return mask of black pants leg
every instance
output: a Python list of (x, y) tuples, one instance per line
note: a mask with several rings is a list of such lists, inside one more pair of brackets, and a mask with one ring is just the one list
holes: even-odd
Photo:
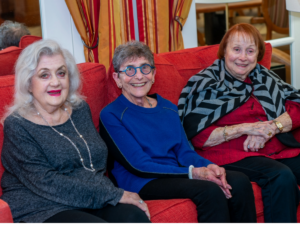
[(143, 187), (139, 193), (142, 199), (146, 200), (167, 199), (189, 198), (194, 202), (197, 208), (199, 222), (256, 222), (256, 216), (252, 186), (248, 178), (244, 174), (227, 170), (227, 180), (232, 186), (232, 198), (228, 201), (219, 186), (212, 182), (199, 180), (191, 180), (187, 178), (161, 178), (151, 181)]
[(234, 170), (245, 173), (249, 178), (252, 181), (256, 182), (262, 189), (262, 195), (264, 206), (264, 214), (265, 222), (296, 222), (297, 220), (296, 215), (297, 207), (299, 203), (299, 188), (298, 190), (296, 179), (292, 171), (289, 167), (282, 163), (265, 157), (249, 157), (234, 163), (225, 165), (224, 164), (225, 169)]
[(300, 186), (300, 155), (297, 156), (292, 158), (289, 158), (283, 159), (277, 160), (277, 161), (282, 163), (288, 166), (291, 170), (296, 178), (298, 186), (299, 184)]
[(57, 214), (51, 217), (44, 222), (46, 223), (102, 223), (106, 222), (119, 223), (148, 223), (150, 222), (148, 218), (145, 213), (137, 207), (133, 205), (127, 204), (118, 204), (114, 206), (109, 205), (101, 209), (90, 209), (70, 210), (64, 211)]

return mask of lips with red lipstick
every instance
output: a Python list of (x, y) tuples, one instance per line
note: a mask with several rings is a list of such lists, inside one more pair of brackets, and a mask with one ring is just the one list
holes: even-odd
[(48, 91), (47, 93), (52, 96), (60, 96), (61, 94), (61, 90), (50, 90), (52, 91)]

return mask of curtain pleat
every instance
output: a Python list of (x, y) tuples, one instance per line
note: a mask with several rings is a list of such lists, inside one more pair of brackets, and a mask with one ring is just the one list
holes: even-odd
[[(87, 62), (98, 62), (102, 64), (108, 69), (114, 53), (115, 48), (119, 45), (135, 39), (135, 31), (133, 15), (133, 0), (65, 0), (69, 9), (77, 29), (85, 45), (84, 49), (85, 57)], [(147, 44), (154, 53), (159, 53), (179, 50), (184, 48), (183, 40), (181, 31), (185, 23), (191, 6), (192, 0), (135, 0), (137, 5), (137, 12), (139, 35), (139, 40)]]
[(101, 0), (100, 14), (99, 21), (99, 44), (98, 48), (99, 62), (105, 65), (106, 68), (108, 69), (114, 53), (115, 48), (119, 45), (135, 39), (134, 27), (133, 10), (132, 0)]
[(139, 36), (139, 40), (147, 44), (154, 53), (159, 53), (179, 50), (184, 48), (183, 40), (181, 31), (186, 21), (191, 6), (192, 0), (137, 0), (137, 12), (138, 18)]
[(86, 62), (99, 62), (97, 49), (98, 43), (99, 12), (100, 10), (100, 1), (90, 0), (65, 0), (65, 1), (78, 31), (84, 44), (84, 53)]

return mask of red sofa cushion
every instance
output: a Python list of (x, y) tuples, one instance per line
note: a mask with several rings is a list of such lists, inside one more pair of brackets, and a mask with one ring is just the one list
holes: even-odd
[(93, 121), (96, 128), (99, 132), (99, 117), (101, 109), (105, 106), (106, 90), (105, 86), (106, 76), (106, 70), (104, 66), (104, 65), (96, 63), (80, 63), (82, 64), (78, 64), (78, 68), (81, 74), (82, 80), (82, 94), (86, 97), (86, 101), (89, 105), (91, 110), (92, 116)]
[(15, 71), (14, 70), (15, 64), (22, 50), (26, 47), (34, 42), (42, 39), (41, 37), (30, 35), (26, 35), (22, 37), (19, 43), (19, 47), (11, 46), (13, 47), (4, 48), (6, 49), (0, 51), (0, 76), (5, 75), (14, 74)]
[[(181, 51), (170, 52), (158, 54), (158, 56), (165, 58), (169, 62), (171, 63), (185, 80), (186, 83), (189, 78), (195, 74), (211, 65), (218, 57), (217, 56), (219, 45), (212, 45), (210, 46), (206, 46), (188, 49), (180, 50)], [(258, 63), (264, 66), (270, 70), (271, 63), (272, 51), (272, 47), (270, 43), (265, 43), (266, 51), (263, 59)]]
[(170, 200), (152, 200), (146, 201), (146, 202), (148, 206), (151, 217), (151, 222), (156, 223), (169, 223), (173, 222), (188, 223), (198, 223), (197, 216), (196, 206), (195, 205), (191, 200), (187, 199), (172, 199)]
[(13, 46), (11, 47), (5, 48), (5, 49), (0, 51), (0, 76), (12, 74), (14, 74), (14, 69), (15, 63), (17, 60), (22, 50), (22, 49), (18, 47)]
[(0, 223), (12, 223), (13, 221), (12, 215), (9, 207), (7, 203), (0, 199)]
[(27, 35), (23, 36), (20, 40), (19, 45), (19, 47), (23, 49), (27, 47), (29, 45), (33, 43), (42, 39), (42, 37), (31, 35)]
[[(4, 116), (5, 108), (12, 103), (14, 90), (14, 75), (8, 75), (4, 76), (0, 76), (0, 94), (1, 98), (0, 111), (0, 118), (2, 118)], [(1, 155), (3, 140), (3, 126), (0, 122), (0, 155)], [(4, 170), (2, 163), (0, 160), (0, 181)], [(2, 194), (2, 189), (0, 185), (0, 197)]]

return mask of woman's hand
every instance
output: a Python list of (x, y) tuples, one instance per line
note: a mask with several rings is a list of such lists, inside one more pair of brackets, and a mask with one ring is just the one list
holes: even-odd
[(126, 191), (124, 191), (124, 193), (122, 197), (119, 202), (120, 203), (126, 204), (130, 204), (134, 205), (138, 207), (145, 212), (149, 219), (150, 221), (150, 213), (147, 205), (140, 197), (137, 193), (130, 192)]
[(193, 179), (205, 180), (210, 181), (215, 183), (221, 188), (225, 195), (227, 199), (231, 198), (232, 196), (230, 192), (231, 187), (227, 182), (226, 178), (226, 174), (225, 169), (214, 164), (211, 164), (206, 167), (202, 167), (194, 168), (192, 170), (192, 175)]
[(245, 151), (248, 152), (249, 150), (253, 152), (258, 151), (260, 149), (264, 148), (265, 144), (268, 140), (263, 137), (259, 136), (249, 135), (245, 141), (244, 142), (243, 146)]
[(265, 122), (249, 123), (242, 124), (242, 133), (245, 134), (249, 135), (260, 136), (267, 140), (268, 140), (273, 137), (276, 133), (276, 128), (278, 127), (274, 126), (274, 125), (273, 121), (263, 121)]

